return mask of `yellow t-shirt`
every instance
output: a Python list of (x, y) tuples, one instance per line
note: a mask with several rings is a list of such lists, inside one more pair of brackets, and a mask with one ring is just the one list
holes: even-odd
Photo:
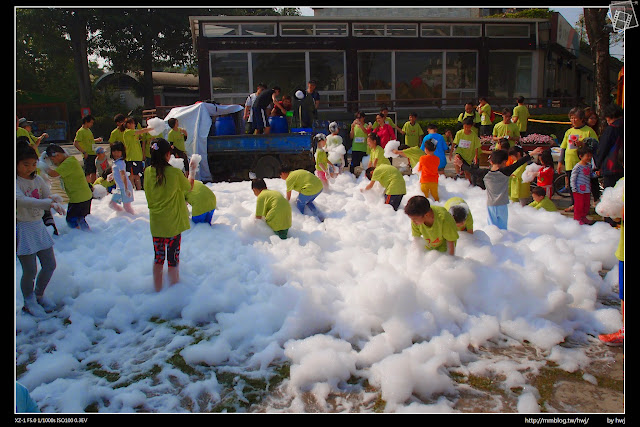
[(186, 201), (192, 206), (192, 216), (198, 216), (215, 209), (217, 205), (216, 197), (212, 190), (203, 183), (195, 179), (192, 191), (186, 193), (185, 196)]
[(413, 126), (408, 120), (403, 126), (402, 130), (405, 132), (404, 139), (405, 137), (405, 144), (411, 147), (419, 146), (421, 140), (424, 133), (421, 127), (417, 121)]
[(502, 121), (495, 124), (493, 130), (493, 136), (495, 137), (502, 138), (507, 137), (510, 145), (512, 148), (515, 144), (515, 139), (520, 138), (520, 130), (518, 124), (514, 123), (510, 123), (506, 124)]
[(528, 122), (530, 115), (528, 108), (524, 105), (519, 105), (514, 107), (512, 115), (512, 120), (517, 117), (517, 121), (515, 123), (518, 125), (520, 132), (526, 132), (527, 128)]
[(570, 143), (569, 138), (570, 135), (577, 135), (579, 142), (588, 137), (598, 139), (597, 135), (593, 129), (587, 125), (585, 125), (580, 128), (571, 128), (567, 130), (561, 143), (560, 148), (565, 150), (564, 166), (566, 171), (571, 171), (573, 168), (579, 161), (577, 153), (577, 146)]
[(123, 142), (124, 144), (124, 132), (119, 129), (120, 128), (115, 128), (111, 133), (109, 139), (109, 143), (119, 142)]
[(384, 156), (384, 150), (381, 146), (377, 145), (375, 149), (371, 150), (369, 154), (370, 158), (370, 162), (373, 164), (376, 159), (377, 161), (377, 166), (379, 166), (383, 164), (389, 165), (391, 164), (388, 159)]
[(92, 192), (86, 180), (84, 171), (79, 161), (73, 156), (68, 156), (64, 161), (57, 166), (56, 171), (60, 176), (63, 188), (69, 199), (69, 203), (80, 203), (85, 202), (93, 197)]
[(321, 192), (323, 188), (322, 181), (312, 173), (303, 169), (298, 169), (290, 172), (286, 180), (286, 186), (287, 192), (294, 190), (301, 194), (309, 196), (317, 194)]
[(74, 139), (75, 142), (78, 142), (83, 151), (90, 155), (94, 155), (96, 154), (93, 148), (94, 140), (94, 136), (92, 132), (89, 128), (80, 127), (77, 132)]
[(455, 242), (459, 239), (458, 229), (454, 220), (450, 213), (444, 207), (431, 205), (434, 215), (434, 223), (430, 227), (424, 224), (417, 225), (411, 221), (411, 229), (413, 237), (422, 237), (425, 241), (425, 248), (429, 250), (437, 250), (445, 253), (447, 249), (446, 241), (451, 241)]
[(487, 103), (480, 108), (481, 121), (481, 125), (490, 125), (492, 124), (491, 117), (491, 110), (492, 112), (491, 106)]
[(144, 177), (144, 190), (149, 210), (149, 220), (151, 235), (155, 237), (173, 237), (190, 228), (189, 213), (185, 199), (191, 187), (189, 182), (182, 171), (171, 166), (167, 166), (164, 170), (165, 179), (163, 185), (158, 185), (156, 178), (156, 169), (152, 166), (145, 168)]
[(536, 209), (543, 209), (547, 211), (553, 212), (557, 211), (557, 207), (555, 205), (552, 200), (545, 196), (544, 199), (539, 202), (534, 201), (527, 205)]
[(402, 195), (406, 194), (406, 184), (402, 174), (397, 168), (391, 165), (383, 164), (375, 168), (370, 181), (378, 181), (385, 189), (385, 195)]
[[(457, 205), (464, 203), (468, 205), (465, 200), (460, 197), (455, 196), (451, 198), (446, 201), (444, 206), (448, 213), (451, 207)], [(465, 223), (461, 226), (457, 227), (460, 231), (465, 230), (473, 231), (473, 219), (472, 215), (470, 211), (468, 211), (467, 216)]]
[(460, 155), (468, 164), (471, 164), (476, 155), (479, 155), (481, 146), (481, 143), (477, 133), (472, 131), (468, 134), (464, 134), (464, 128), (456, 133), (453, 144), (456, 146), (455, 153)]
[(175, 129), (171, 129), (168, 133), (167, 140), (170, 143), (176, 148), (184, 153), (186, 151), (185, 144), (185, 140), (184, 136), (180, 131)]
[(142, 148), (140, 140), (134, 129), (126, 129), (123, 135), (124, 143), (126, 151), (126, 161), (142, 161), (143, 157)]
[(292, 224), (292, 218), (291, 205), (279, 191), (265, 189), (261, 191), (257, 198), (256, 207), (256, 216), (260, 216), (265, 218), (266, 222), (272, 230), (277, 231), (286, 230), (290, 228)]

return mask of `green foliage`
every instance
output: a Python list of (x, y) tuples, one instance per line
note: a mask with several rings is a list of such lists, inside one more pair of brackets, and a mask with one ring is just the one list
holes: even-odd
[(549, 9), (541, 8), (534, 8), (510, 13), (501, 13), (488, 16), (486, 18), (526, 18), (530, 19), (535, 18), (546, 19), (550, 19), (553, 13)]

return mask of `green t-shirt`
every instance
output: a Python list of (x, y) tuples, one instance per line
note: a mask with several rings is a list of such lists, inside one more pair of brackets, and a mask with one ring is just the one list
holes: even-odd
[(257, 198), (256, 207), (256, 216), (260, 216), (265, 218), (266, 222), (272, 230), (277, 231), (286, 230), (290, 228), (292, 224), (292, 216), (291, 205), (279, 191), (265, 189), (261, 191)]
[(352, 151), (366, 152), (368, 151), (367, 140), (367, 133), (358, 126), (354, 127), (354, 134), (352, 146)]
[(385, 195), (402, 195), (406, 194), (406, 184), (402, 173), (395, 167), (389, 164), (382, 164), (375, 168), (372, 175), (371, 180), (379, 182), (385, 189)]
[(493, 136), (499, 138), (508, 137), (509, 143), (512, 148), (515, 144), (515, 139), (520, 138), (520, 131), (519, 126), (515, 123), (510, 123), (506, 124), (502, 121), (495, 124), (493, 130)]
[(524, 105), (519, 105), (513, 108), (512, 119), (517, 117), (517, 120), (516, 124), (518, 125), (520, 132), (525, 132), (527, 129), (528, 121), (530, 114), (528, 108)]
[(111, 133), (109, 139), (109, 143), (119, 142), (123, 142), (124, 144), (124, 132), (119, 129), (120, 128), (115, 128)]
[(168, 132), (167, 141), (170, 143), (176, 148), (182, 152), (186, 152), (184, 135), (178, 130), (172, 129)]
[(25, 129), (19, 126), (16, 130), (16, 139), (21, 136), (25, 136), (29, 139), (29, 143), (36, 151), (38, 155), (40, 155), (39, 151), (36, 145), (35, 146), (37, 138), (35, 138), (35, 136)]
[(531, 194), (530, 188), (532, 183), (522, 181), (522, 176), (527, 166), (526, 162), (514, 171), (510, 177), (510, 184), (509, 188), (510, 194), (510, 199), (516, 201), (523, 198), (528, 198)]
[[(150, 148), (150, 141), (155, 138), (149, 133), (143, 133), (139, 135), (140, 140), (144, 142), (144, 154), (145, 158), (149, 158), (151, 157)], [(136, 129), (142, 129), (142, 128), (139, 122), (136, 127)]]
[(316, 164), (315, 169), (319, 171), (327, 171), (328, 169), (328, 156), (327, 152), (321, 149), (318, 149), (316, 153)]
[(553, 212), (557, 211), (557, 207), (555, 205), (552, 200), (545, 196), (544, 199), (539, 202), (534, 201), (527, 205), (536, 209), (543, 209), (547, 211)]
[(471, 164), (476, 155), (479, 155), (481, 146), (481, 143), (477, 133), (472, 131), (468, 134), (464, 134), (464, 128), (456, 133), (453, 144), (456, 146), (455, 153), (460, 155), (467, 163)]
[(94, 155), (96, 154), (93, 148), (94, 140), (94, 136), (92, 132), (89, 128), (80, 127), (78, 130), (74, 139), (75, 142), (78, 142), (83, 151), (90, 155)]
[(488, 103), (486, 104), (480, 108), (481, 124), (482, 125), (490, 125), (492, 124), (491, 117), (491, 111), (492, 111), (491, 107)]
[(126, 129), (123, 135), (126, 152), (126, 161), (142, 161), (143, 157), (142, 148), (140, 140), (136, 133), (135, 129)]
[(69, 203), (81, 203), (91, 199), (93, 195), (85, 177), (85, 174), (81, 164), (74, 156), (68, 156), (62, 163), (57, 166), (55, 171), (60, 175), (62, 181), (62, 185), (69, 199)]
[(560, 148), (565, 150), (564, 166), (566, 171), (571, 171), (573, 168), (579, 161), (577, 153), (577, 146), (569, 143), (569, 135), (578, 135), (579, 142), (580, 141), (588, 137), (598, 139), (597, 135), (593, 129), (587, 125), (585, 125), (580, 128), (571, 128), (567, 130), (561, 143)]
[(369, 154), (370, 158), (370, 162), (373, 164), (376, 159), (377, 161), (377, 166), (383, 165), (384, 164), (389, 165), (391, 164), (387, 158), (385, 156), (384, 150), (381, 146), (377, 145), (375, 149), (371, 150)]
[(459, 237), (457, 226), (451, 214), (443, 207), (431, 205), (434, 215), (434, 224), (430, 227), (424, 224), (417, 225), (411, 220), (411, 226), (412, 236), (417, 237), (422, 237), (425, 241), (425, 248), (429, 250), (437, 250), (443, 252), (447, 251), (446, 241), (451, 241), (456, 242)]
[(173, 237), (190, 228), (189, 217), (189, 212), (185, 200), (185, 196), (190, 190), (190, 183), (181, 170), (168, 165), (164, 170), (165, 179), (163, 184), (159, 186), (156, 180), (156, 169), (152, 166), (145, 168), (144, 177), (144, 189), (149, 210), (149, 219), (151, 235), (154, 237)]
[(420, 157), (426, 155), (425, 152), (418, 147), (411, 147), (401, 151), (407, 156), (407, 158), (409, 161), (412, 168), (416, 166), (419, 162)]
[(116, 185), (115, 180), (109, 181), (101, 177), (99, 177), (94, 181), (93, 186), (100, 185), (106, 188), (108, 188), (112, 187)]
[(192, 191), (186, 193), (185, 196), (186, 201), (192, 206), (192, 216), (198, 216), (215, 209), (217, 205), (216, 197), (212, 190), (203, 183), (195, 179)]
[[(451, 198), (446, 201), (444, 206), (448, 213), (452, 206), (458, 205), (463, 203), (468, 205), (465, 200), (460, 197), (455, 196)], [(465, 223), (457, 228), (461, 231), (464, 230), (473, 231), (473, 217), (469, 209)]]
[[(624, 263), (624, 219), (621, 219), (620, 236), (619, 244), (617, 249), (615, 253), (615, 255), (619, 261), (623, 261)], [(622, 185), (626, 184), (625, 183), (624, 178), (623, 176), (618, 182), (622, 181)], [(624, 197), (625, 189), (623, 186), (623, 190), (622, 201), (624, 204)]]
[[(468, 113), (465, 111), (458, 116), (458, 122), (461, 123), (468, 117), (473, 117), (473, 121), (475, 125), (477, 123), (479, 124), (481, 122), (480, 115), (477, 111), (471, 112), (473, 113)], [(476, 126), (472, 127), (477, 130)]]
[(403, 126), (402, 130), (405, 132), (405, 144), (410, 147), (414, 147), (419, 146), (424, 132), (421, 127), (417, 122), (412, 126), (410, 122), (406, 122)]
[(323, 188), (322, 181), (312, 173), (303, 169), (291, 171), (286, 180), (286, 184), (287, 192), (294, 190), (301, 194), (309, 196), (317, 194), (321, 192)]

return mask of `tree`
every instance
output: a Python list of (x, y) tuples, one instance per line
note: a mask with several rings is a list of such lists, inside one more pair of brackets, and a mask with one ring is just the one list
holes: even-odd
[(606, 23), (608, 8), (584, 8), (583, 11), (585, 26), (591, 48), (591, 53), (595, 66), (595, 71), (596, 99), (595, 106), (597, 114), (603, 118), (603, 108), (611, 102), (610, 97), (611, 90), (609, 77), (610, 57), (609, 53), (610, 31), (607, 27)]

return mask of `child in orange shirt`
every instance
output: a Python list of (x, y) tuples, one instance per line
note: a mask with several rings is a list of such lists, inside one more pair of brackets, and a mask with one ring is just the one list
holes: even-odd
[(416, 169), (420, 174), (420, 179), (421, 189), (425, 196), (428, 197), (430, 192), (435, 201), (439, 201), (438, 190), (438, 181), (439, 177), (438, 168), (440, 161), (439, 157), (434, 154), (436, 148), (432, 140), (426, 140), (425, 143), (424, 148), (426, 155), (421, 157)]

